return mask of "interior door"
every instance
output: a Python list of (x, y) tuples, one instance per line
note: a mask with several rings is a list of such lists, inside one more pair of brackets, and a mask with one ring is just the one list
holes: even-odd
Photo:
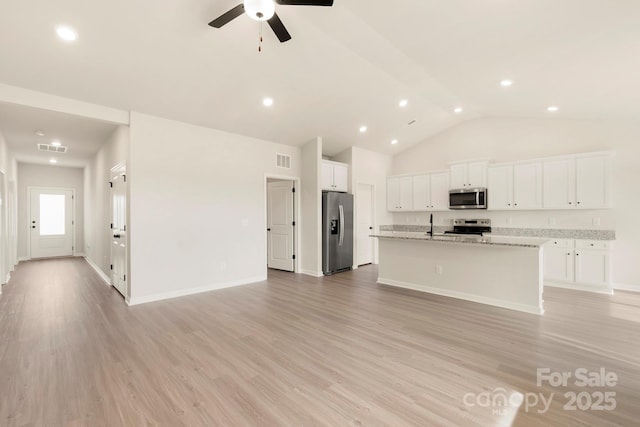
[(290, 271), (294, 271), (294, 212), (293, 193), (294, 185), (293, 181), (279, 181), (268, 183), (267, 189), (267, 197), (268, 201), (267, 212), (267, 223), (268, 225), (267, 242), (268, 268)]
[(112, 174), (111, 209), (112, 212), (111, 227), (112, 242), (111, 247), (111, 278), (112, 284), (125, 298), (127, 294), (127, 264), (126, 259), (127, 245), (126, 232), (127, 234), (126, 215), (126, 173), (122, 166)]
[(357, 245), (357, 265), (371, 264), (373, 261), (373, 238), (369, 236), (374, 232), (373, 197), (373, 186), (364, 184), (358, 184), (357, 191), (357, 235), (356, 239)]
[(29, 188), (30, 204), (30, 220), (29, 224), (30, 240), (30, 258), (40, 258), (66, 256), (72, 256), (73, 250), (73, 189)]

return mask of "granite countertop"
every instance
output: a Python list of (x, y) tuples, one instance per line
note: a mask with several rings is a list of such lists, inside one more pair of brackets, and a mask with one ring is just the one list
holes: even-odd
[(532, 248), (540, 248), (551, 239), (546, 238), (528, 237), (496, 236), (465, 236), (455, 235), (457, 236), (445, 235), (436, 233), (433, 237), (421, 232), (404, 232), (392, 231), (390, 232), (382, 232), (379, 234), (371, 235), (371, 237), (397, 239), (443, 242), (447, 243), (466, 244), (474, 244), (500, 246), (506, 246)]

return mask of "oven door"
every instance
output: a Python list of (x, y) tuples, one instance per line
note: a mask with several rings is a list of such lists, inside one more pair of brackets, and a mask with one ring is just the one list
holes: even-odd
[(449, 198), (450, 209), (456, 210), (469, 209), (487, 209), (487, 191), (483, 188), (476, 189), (454, 190), (450, 191)]

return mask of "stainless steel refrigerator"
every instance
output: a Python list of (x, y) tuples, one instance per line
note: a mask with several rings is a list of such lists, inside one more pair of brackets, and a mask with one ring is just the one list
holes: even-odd
[(333, 192), (323, 192), (322, 197), (322, 218), (323, 236), (322, 240), (323, 266), (323, 271), (324, 275), (330, 275), (342, 271), (351, 270), (353, 263), (353, 232), (354, 228), (353, 207), (353, 195), (345, 193)]

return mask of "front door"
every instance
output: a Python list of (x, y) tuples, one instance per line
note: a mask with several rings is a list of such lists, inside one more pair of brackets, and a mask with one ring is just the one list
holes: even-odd
[(294, 271), (294, 212), (293, 193), (294, 185), (293, 181), (280, 181), (268, 183), (267, 191), (267, 222), (268, 226), (267, 231), (268, 268), (289, 271)]
[(126, 272), (127, 268), (126, 257), (126, 235), (127, 231), (126, 218), (126, 174), (123, 166), (115, 168), (112, 172), (112, 178), (111, 182), (112, 188), (111, 206), (112, 210), (111, 229), (111, 277), (112, 284), (125, 298), (127, 293), (127, 281)]
[(30, 258), (39, 258), (69, 256), (73, 255), (73, 189), (30, 188), (30, 219), (29, 223), (30, 241)]

